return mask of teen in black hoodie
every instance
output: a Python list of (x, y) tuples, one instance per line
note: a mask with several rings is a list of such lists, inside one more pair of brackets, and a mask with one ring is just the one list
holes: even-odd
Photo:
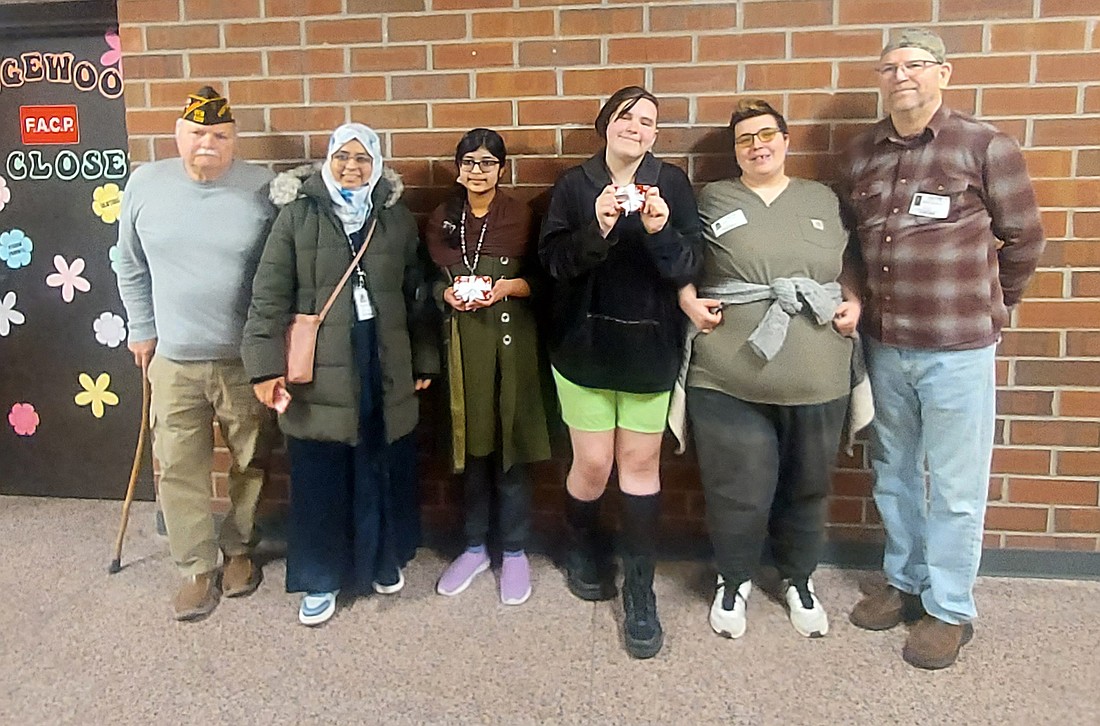
[[(602, 108), (594, 124), (607, 146), (583, 164), (566, 171), (556, 183), (541, 234), (540, 258), (554, 280), (554, 312), (549, 344), (565, 421), (569, 426), (574, 458), (567, 479), (567, 522), (571, 543), (566, 565), (570, 590), (582, 599), (599, 600), (614, 596), (608, 548), (598, 529), (599, 507), (613, 464), (617, 466), (619, 487), (623, 495), (624, 607), (627, 650), (635, 657), (651, 657), (659, 651), (663, 638), (652, 590), (655, 534), (658, 525), (659, 461), (667, 401), (678, 371), (686, 319), (678, 308), (677, 289), (693, 281), (702, 257), (701, 225), (690, 183), (682, 170), (657, 159), (650, 152), (657, 135), (657, 99), (644, 89), (632, 86), (617, 91)], [(640, 210), (623, 209), (622, 191), (630, 186), (639, 192)]]

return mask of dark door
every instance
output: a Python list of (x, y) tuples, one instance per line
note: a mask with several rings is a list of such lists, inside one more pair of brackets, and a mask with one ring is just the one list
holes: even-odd
[[(129, 477), (141, 416), (141, 377), (127, 349), (125, 319), (112, 268), (112, 249), (117, 241), (117, 218), (129, 168), (115, 2), (51, 2), (0, 6), (0, 493), (82, 497), (122, 497)], [(147, 455), (138, 496), (153, 496)]]

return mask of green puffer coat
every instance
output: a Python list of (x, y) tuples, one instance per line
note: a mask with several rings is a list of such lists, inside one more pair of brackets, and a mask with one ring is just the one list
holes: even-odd
[[(272, 201), (286, 203), (275, 221), (258, 266), (242, 344), (242, 358), (249, 377), (255, 381), (285, 374), (285, 331), (294, 313), (319, 313), (352, 260), (352, 251), (319, 172), (312, 175), (295, 190), (294, 180), (300, 169), (282, 174), (272, 185)], [(386, 437), (390, 443), (411, 432), (418, 421), (419, 403), (414, 391), (414, 378), (437, 374), (440, 368), (438, 322), (431, 299), (429, 274), (433, 267), (420, 243), (415, 218), (399, 199), (403, 187), (398, 176), (387, 168), (372, 194), (373, 210), (365, 225), (368, 229), (376, 216), (378, 225), (360, 264), (366, 271), (368, 292), (375, 312), (381, 366)], [(285, 435), (297, 438), (355, 444), (358, 438), (359, 376), (354, 364), (351, 333), (354, 317), (352, 290), (354, 275), (342, 290), (318, 332), (313, 383), (287, 386), (293, 400), (278, 422)]]

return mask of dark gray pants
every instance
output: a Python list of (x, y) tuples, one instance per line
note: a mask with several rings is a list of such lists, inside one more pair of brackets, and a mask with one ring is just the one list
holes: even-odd
[(466, 468), (463, 475), (465, 510), (465, 533), (468, 546), (484, 545), (489, 532), (494, 494), (497, 503), (500, 543), (504, 551), (512, 552), (526, 549), (530, 526), (530, 484), (526, 464), (516, 463), (507, 471), (502, 471), (497, 454), (487, 457), (467, 457)]
[(706, 503), (706, 519), (719, 571), (727, 582), (742, 583), (756, 573), (766, 541), (770, 544), (772, 558), (782, 578), (806, 578), (815, 570), (821, 555), (826, 503), (848, 400), (847, 396), (821, 404), (788, 406), (750, 403), (711, 389), (693, 388), (687, 390), (687, 409), (691, 420)]

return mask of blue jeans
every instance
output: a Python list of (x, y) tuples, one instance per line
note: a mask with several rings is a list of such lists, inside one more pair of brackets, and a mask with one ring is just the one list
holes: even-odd
[[(886, 539), (883, 565), (887, 582), (903, 592), (920, 595), (926, 612), (952, 625), (971, 621), (977, 614), (972, 592), (980, 561), (994, 431), (995, 405), (995, 346), (963, 351), (931, 351), (890, 346), (867, 339), (868, 368), (875, 404), (870, 453), (875, 479), (874, 498), (885, 527)], [(925, 462), (929, 480), (925, 486)]]

